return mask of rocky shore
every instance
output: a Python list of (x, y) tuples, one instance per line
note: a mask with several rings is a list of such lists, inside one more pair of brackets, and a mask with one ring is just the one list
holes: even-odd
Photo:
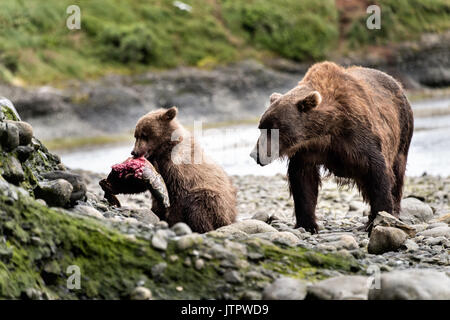
[[(425, 176), (407, 179), (401, 222), (387, 214), (380, 213), (370, 239), (363, 228), (368, 212), (356, 190), (338, 189), (331, 180), (325, 182), (320, 193), (317, 214), (321, 229), (317, 235), (312, 235), (301, 228), (295, 230), (292, 216), (293, 204), (288, 193), (285, 177), (234, 176), (233, 180), (238, 189), (239, 221), (206, 234), (194, 234), (186, 224), (179, 223), (169, 228), (166, 222), (160, 221), (150, 210), (150, 194), (140, 194), (121, 198), (122, 208), (111, 207), (104, 199), (98, 181), (105, 176), (83, 171), (70, 171), (34, 137), (32, 127), (21, 121), (13, 106), (3, 101), (0, 114), (0, 135), (1, 139), (0, 162), (0, 298), (57, 299), (335, 299), (450, 299), (450, 264), (449, 260), (450, 234), (449, 204), (450, 178)], [(79, 289), (69, 289), (67, 268), (77, 266), (81, 273)]]

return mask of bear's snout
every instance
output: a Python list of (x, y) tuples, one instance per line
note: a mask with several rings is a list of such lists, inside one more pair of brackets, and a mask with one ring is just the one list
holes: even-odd
[(262, 163), (260, 160), (260, 159), (257, 146), (255, 146), (255, 148), (251, 151), (250, 156), (251, 157), (254, 159), (257, 164), (261, 166), (264, 166), (268, 163)]

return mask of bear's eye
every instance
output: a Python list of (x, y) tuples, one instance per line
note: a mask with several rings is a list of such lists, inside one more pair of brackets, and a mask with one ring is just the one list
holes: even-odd
[(141, 137), (141, 139), (146, 140), (147, 140), (148, 136), (146, 134), (142, 134)]

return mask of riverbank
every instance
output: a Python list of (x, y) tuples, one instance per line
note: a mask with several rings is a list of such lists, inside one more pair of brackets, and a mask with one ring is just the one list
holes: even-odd
[[(34, 136), (30, 126), (18, 120), (19, 116), (8, 102), (2, 102), (0, 113), (1, 142), (0, 157), (0, 240), (0, 298), (13, 299), (306, 299), (450, 299), (449, 241), (450, 237), (449, 198), (450, 178), (424, 176), (407, 180), (400, 221), (380, 213), (370, 239), (363, 229), (367, 218), (367, 208), (355, 190), (338, 189), (331, 181), (325, 181), (320, 194), (317, 213), (320, 229), (318, 234), (313, 235), (300, 228), (295, 229), (292, 217), (293, 203), (289, 197), (285, 178), (281, 175), (266, 177), (246, 175), (231, 177), (238, 190), (238, 222), (201, 235), (192, 232), (188, 225), (180, 223), (170, 227), (150, 210), (150, 193), (120, 197), (123, 206), (119, 208), (108, 205), (98, 184), (103, 175), (85, 171), (71, 171)], [(79, 279), (69, 283), (69, 274), (78, 269)], [(77, 286), (77, 280), (80, 285), (74, 291), (68, 284)]]

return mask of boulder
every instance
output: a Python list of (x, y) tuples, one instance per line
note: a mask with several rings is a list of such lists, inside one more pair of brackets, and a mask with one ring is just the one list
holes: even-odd
[(380, 281), (380, 288), (374, 288), (369, 291), (369, 300), (450, 300), (450, 278), (445, 273), (432, 270), (413, 270), (394, 271), (387, 273), (382, 273)]
[(46, 180), (39, 182), (38, 186), (34, 190), (35, 197), (45, 200), (49, 206), (64, 207), (69, 207), (71, 202), (71, 195), (73, 190), (73, 186), (67, 181), (63, 179), (57, 179), (52, 181)]
[(430, 206), (416, 198), (406, 198), (401, 201), (400, 219), (405, 222), (409, 224), (415, 224), (419, 223), (426, 222), (433, 218), (433, 211)]

